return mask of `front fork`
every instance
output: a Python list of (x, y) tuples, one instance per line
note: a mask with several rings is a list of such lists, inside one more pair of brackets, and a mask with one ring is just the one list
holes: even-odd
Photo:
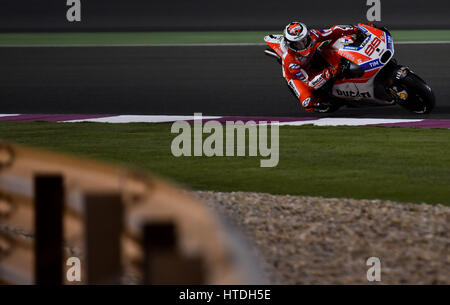
[(397, 66), (392, 73), (389, 79), (389, 86), (386, 88), (391, 98), (390, 103), (393, 104), (397, 103), (400, 104), (404, 102), (408, 99), (408, 93), (406, 89), (400, 84), (401, 80), (407, 76), (408, 74), (413, 72), (407, 67), (403, 66)]

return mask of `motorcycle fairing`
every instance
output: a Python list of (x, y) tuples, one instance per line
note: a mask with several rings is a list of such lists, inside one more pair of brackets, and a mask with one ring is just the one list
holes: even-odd
[(322, 55), (330, 62), (338, 60), (337, 58), (343, 57), (362, 67), (365, 73), (359, 78), (345, 79), (341, 79), (334, 82), (331, 93), (334, 97), (342, 98), (348, 100), (356, 100), (374, 103), (385, 104), (389, 102), (377, 98), (375, 94), (375, 78), (380, 71), (390, 60), (394, 54), (394, 47), (392, 37), (385, 31), (365, 25), (359, 24), (358, 27), (367, 37), (358, 45), (354, 45), (355, 39), (348, 37), (343, 37), (335, 41), (330, 48), (324, 50)]
[[(386, 100), (377, 98), (375, 94), (375, 79), (377, 75), (381, 70), (394, 56), (394, 47), (393, 40), (390, 34), (380, 29), (366, 25), (358, 24), (357, 27), (363, 32), (365, 36), (364, 40), (356, 45), (354, 37), (349, 36), (345, 36), (335, 41), (327, 41), (322, 43), (325, 47), (319, 47), (318, 51), (329, 64), (333, 65), (339, 62), (343, 57), (362, 67), (365, 73), (360, 77), (349, 79), (339, 79), (334, 82), (331, 91), (331, 95), (342, 99), (379, 104), (390, 104)], [(284, 36), (280, 35), (267, 35), (264, 39), (267, 44), (282, 58), (283, 54), (280, 44)]]

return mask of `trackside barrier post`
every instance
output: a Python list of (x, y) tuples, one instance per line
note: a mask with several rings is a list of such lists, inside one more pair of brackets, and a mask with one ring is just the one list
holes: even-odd
[(120, 193), (87, 193), (84, 197), (85, 221), (85, 243), (87, 284), (120, 284), (122, 275), (121, 258), (121, 235), (123, 223), (123, 210), (121, 197)]
[(184, 256), (179, 252), (178, 247), (176, 228), (173, 222), (158, 222), (156, 223), (148, 223), (144, 225), (143, 230), (144, 266), (144, 284), (149, 285), (171, 285), (175, 284), (180, 285), (201, 284), (205, 284), (203, 260), (199, 257), (188, 258)]
[(243, 254), (229, 255), (237, 247), (230, 247), (218, 220), (201, 202), (159, 179), (124, 168), (20, 146), (0, 143), (0, 284), (108, 284), (135, 283), (137, 278), (142, 278), (142, 284), (202, 284), (209, 283), (226, 284), (247, 283), (242, 270), (252, 279), (259, 279), (259, 273), (253, 273), (235, 259)]
[(63, 177), (58, 174), (36, 174), (34, 177), (34, 194), (35, 222), (34, 226), (35, 230), (35, 271), (34, 275), (36, 284), (47, 284), (62, 285), (63, 267), (62, 265), (63, 255), (62, 241), (63, 237), (63, 206), (64, 194)]

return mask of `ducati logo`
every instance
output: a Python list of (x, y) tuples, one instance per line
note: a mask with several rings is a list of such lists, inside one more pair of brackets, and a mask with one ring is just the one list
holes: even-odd
[(336, 91), (337, 95), (341, 96), (350, 97), (358, 97), (367, 98), (371, 98), (371, 94), (368, 92), (360, 92), (348, 91), (336, 89)]

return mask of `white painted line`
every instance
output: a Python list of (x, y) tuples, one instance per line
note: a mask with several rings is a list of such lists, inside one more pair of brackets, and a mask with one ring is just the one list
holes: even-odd
[[(379, 118), (312, 118), (309, 120), (303, 120), (299, 117), (299, 121), (289, 121), (285, 122), (281, 121), (276, 125), (283, 126), (300, 126), (304, 125), (325, 126), (370, 126), (380, 124), (405, 123), (413, 123), (427, 121), (423, 119), (401, 119)], [(195, 117), (192, 115), (114, 115), (112, 116), (97, 118), (91, 118), (72, 120), (61, 120), (60, 123), (85, 122), (114, 123), (165, 123), (177, 121), (192, 121)], [(225, 117), (223, 116), (202, 116), (203, 120), (215, 120)], [(17, 116), (20, 114), (0, 114), (0, 117), (12, 117)], [(273, 119), (269, 117), (262, 117), (258, 120), (267, 122)], [(231, 116), (228, 121), (235, 121)]]
[(15, 116), (17, 116), (21, 114), (0, 114), (0, 117), (4, 117)]
[[(304, 120), (284, 122), (279, 123), (280, 126), (299, 126), (312, 124), (316, 126), (361, 126), (378, 124), (397, 123), (410, 123), (423, 121), (423, 119), (395, 119), (373, 118), (314, 118), (311, 120)], [(194, 120), (194, 116), (191, 115), (187, 116), (165, 115), (118, 115), (109, 117), (60, 121), (63, 122), (90, 122), (113, 123), (157, 123), (172, 122), (180, 120)], [(222, 116), (203, 116), (202, 120), (212, 120), (222, 118)], [(261, 120), (269, 121), (271, 118), (261, 118)], [(233, 121), (232, 116), (229, 121)]]
[[(56, 45), (39, 44), (33, 45), (0, 45), (0, 48), (62, 48), (69, 47), (90, 48), (113, 47), (216, 47), (237, 46), (235, 47), (244, 46), (265, 46), (265, 43), (185, 43), (187, 44), (179, 43), (174, 43), (170, 44), (78, 44)], [(450, 41), (399, 41), (394, 43), (398, 45), (407, 44), (413, 45), (416, 44), (450, 44)]]
[[(92, 122), (115, 123), (155, 123), (170, 122), (184, 120), (194, 120), (194, 115), (187, 116), (165, 115), (116, 115), (118, 116), (105, 117), (101, 118), (83, 119), (76, 120), (60, 121), (63, 122)], [(202, 116), (202, 119), (217, 119), (221, 118), (221, 116)]]
[(319, 119), (315, 120), (312, 120), (296, 121), (285, 122), (281, 122), (277, 125), (282, 126), (296, 126), (309, 125), (313, 124), (319, 120)]
[(316, 120), (303, 121), (283, 122), (279, 123), (280, 126), (299, 126), (311, 124), (315, 126), (361, 126), (379, 124), (396, 123), (419, 122), (424, 120), (422, 119), (390, 119), (368, 118), (320, 118)]
[(419, 122), (424, 120), (422, 119), (381, 119), (359, 118), (356, 119), (352, 118), (323, 118), (313, 122), (314, 126), (355, 126), (368, 125), (377, 124), (396, 123)]

